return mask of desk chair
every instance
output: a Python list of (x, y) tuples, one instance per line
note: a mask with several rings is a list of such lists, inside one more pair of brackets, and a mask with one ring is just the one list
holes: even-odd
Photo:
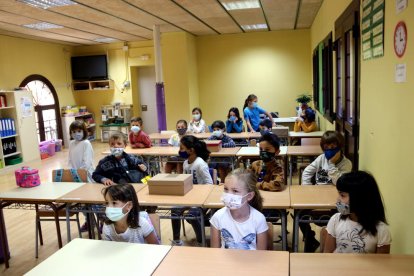
[[(302, 138), (301, 141), (301, 145), (320, 145), (320, 138)], [(307, 162), (301, 164), (301, 165), (299, 168), (299, 185), (301, 185), (303, 171), (307, 168), (306, 167), (312, 162), (312, 158), (308, 158)]]
[[(40, 245), (43, 245), (43, 238), (41, 226), (41, 221), (54, 221), (55, 214), (53, 210), (49, 208), (45, 207), (40, 209), (36, 203), (35, 207), (36, 213), (35, 229), (36, 227), (35, 252), (35, 257), (38, 258), (38, 246), (40, 240)], [(87, 171), (82, 169), (76, 170), (71, 169), (69, 170), (60, 169), (52, 171), (52, 182), (87, 182)], [(59, 221), (66, 221), (66, 209), (65, 211), (66, 204), (60, 204), (57, 208), (59, 217)], [(72, 213), (71, 216), (75, 216), (75, 219), (70, 219), (70, 221), (76, 221), (78, 227), (79, 237), (82, 238), (81, 233), (79, 217), (79, 213)], [(57, 234), (60, 235), (60, 233)]]
[(273, 250), (273, 245), (274, 233), (273, 224), (271, 222), (267, 222), (268, 227), (267, 236), (268, 242), (267, 246), (267, 250)]
[(161, 244), (161, 233), (160, 220), (160, 216), (158, 214), (154, 213), (149, 213), (148, 215), (153, 226), (159, 241), (160, 241)]
[(272, 127), (272, 133), (276, 135), (277, 135), (280, 140), (280, 145), (286, 146), (288, 143), (289, 131), (289, 127), (281, 126), (275, 126), (277, 127)]

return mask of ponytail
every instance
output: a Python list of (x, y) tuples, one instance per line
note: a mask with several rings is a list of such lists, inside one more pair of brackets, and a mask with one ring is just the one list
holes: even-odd
[(185, 147), (189, 149), (193, 148), (195, 150), (196, 156), (202, 158), (206, 163), (208, 159), (210, 154), (210, 151), (208, 150), (205, 142), (192, 135), (187, 135), (182, 137), (180, 141)]
[(228, 177), (236, 177), (238, 181), (239, 182), (243, 184), (248, 192), (254, 192), (254, 197), (248, 202), (250, 206), (261, 212), (263, 208), (263, 199), (256, 185), (257, 181), (255, 174), (250, 170), (246, 169), (237, 169), (230, 173)]
[(249, 102), (257, 98), (258, 97), (254, 94), (250, 94), (246, 99), (243, 107), (243, 112), (244, 110), (248, 105)]

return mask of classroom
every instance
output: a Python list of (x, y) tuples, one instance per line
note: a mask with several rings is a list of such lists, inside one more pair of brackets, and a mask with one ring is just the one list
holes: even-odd
[[(228, 1), (164, 1), (111, 1), (78, 0), (75, 8), (82, 10), (93, 5), (101, 7), (88, 16), (102, 19), (117, 18), (109, 29), (115, 34), (118, 24), (133, 25), (125, 12), (116, 9), (118, 4), (140, 7), (140, 11), (152, 9), (147, 21), (162, 22), (160, 44), (165, 100), (165, 130), (175, 130), (177, 119), (191, 120), (193, 107), (201, 107), (203, 120), (210, 125), (216, 120), (227, 120), (227, 110), (234, 106), (241, 110), (248, 94), (257, 94), (259, 106), (268, 111), (278, 112), (280, 117), (296, 117), (297, 97), (301, 94), (310, 94), (319, 102), (309, 104), (316, 110), (316, 121), (320, 131), (338, 130), (338, 124), (335, 118), (337, 96), (339, 78), (336, 74), (340, 69), (333, 67), (329, 94), (315, 92), (314, 84), (318, 81), (318, 89), (326, 84), (321, 65), (324, 48), (328, 40), (334, 66), (338, 63), (333, 53), (338, 49), (335, 43), (341, 31), (345, 11), (352, 5), (360, 8), (359, 16), (363, 17), (363, 5), (383, 5), (383, 34), (381, 52), (365, 56), (366, 45), (357, 39), (360, 56), (356, 55), (354, 75), (348, 76), (357, 87), (355, 103), (359, 114), (354, 114), (354, 144), (349, 141), (351, 159), (358, 170), (368, 171), (375, 177), (382, 195), (388, 224), (392, 236), (391, 255), (408, 256), (412, 262), (414, 252), (414, 223), (408, 215), (414, 187), (411, 182), (414, 177), (413, 145), (410, 141), (414, 128), (410, 126), (412, 96), (404, 94), (414, 90), (414, 81), (409, 77), (414, 67), (414, 45), (411, 33), (414, 29), (414, 4), (407, 0), (297, 0), (275, 1), (280, 9), (309, 8), (308, 27), (294, 20), (277, 30), (244, 31), (240, 25), (232, 23), (237, 27), (224, 32), (211, 31), (211, 26), (220, 25), (220, 19), (206, 18), (196, 23), (202, 26), (197, 34), (185, 31), (186, 27), (178, 20), (173, 24), (174, 18), (202, 14), (203, 4), (207, 10), (220, 7)], [(96, 42), (89, 38), (81, 38), (81, 33), (94, 34), (97, 38), (108, 22), (93, 25), (85, 19), (79, 20), (92, 28), (66, 32), (37, 30), (29, 30), (12, 21), (28, 25), (50, 17), (50, 23), (56, 23), (58, 18), (64, 14), (67, 24), (78, 19), (79, 14), (71, 13), (71, 6), (48, 9), (41, 9), (26, 5), (23, 0), (5, 0), (0, 5), (0, 57), (0, 96), (21, 86), (28, 77), (39, 76), (53, 86), (59, 108), (75, 106), (84, 107), (93, 115), (95, 129), (93, 146), (95, 166), (105, 156), (101, 153), (109, 150), (108, 143), (102, 143), (104, 131), (100, 128), (104, 121), (102, 106), (118, 104), (130, 107), (130, 117), (139, 116), (143, 118), (145, 132), (149, 134), (159, 132), (156, 114), (145, 110), (156, 110), (157, 106), (148, 104), (143, 91), (149, 85), (140, 81), (145, 78), (155, 81), (156, 49), (151, 26), (145, 30), (145, 36), (129, 34), (112, 42)], [(39, 258), (34, 258), (34, 211), (3, 209), (11, 256), (9, 269), (0, 264), (0, 275), (21, 275), (41, 264), (59, 250), (56, 235), (56, 228), (51, 222), (42, 224), (45, 242), (39, 249)], [(68, 150), (66, 146), (54, 156), (42, 160), (38, 148), (38, 129), (34, 128), (19, 135), (21, 146), (27, 148), (23, 154), (23, 164), (0, 167), (0, 204), (2, 193), (16, 187), (14, 171), (24, 165), (39, 169), (41, 183), (51, 181), (51, 170), (67, 167)], [(108, 81), (102, 89), (77, 89), (72, 77), (71, 57), (106, 55)], [(280, 265), (266, 272), (271, 273), (279, 269), (289, 275), (289, 254), (279, 248), (285, 255), (262, 255), (263, 261), (277, 259)], [(168, 257), (176, 251), (164, 248), (163, 257), (153, 267), (160, 269), (158, 275), (168, 274), (168, 269), (176, 269), (178, 263), (172, 264)], [(404, 23), (406, 44), (403, 52), (397, 54), (395, 32)], [(169, 220), (162, 220), (163, 247), (170, 243), (164, 233), (172, 233)], [(167, 7), (157, 15), (157, 5), (179, 6), (181, 12), (169, 16)], [(88, 249), (93, 243), (80, 245), (78, 238), (68, 244), (67, 252), (76, 251), (75, 244)], [(283, 18), (283, 12), (275, 9), (265, 16), (267, 24), (277, 16)], [(61, 223), (63, 247), (67, 242), (66, 223)], [(287, 215), (287, 231), (292, 232), (292, 219)], [(189, 256), (203, 256), (203, 251), (188, 251)], [(72, 239), (77, 236), (76, 224), (72, 224)], [(216, 259), (209, 260), (221, 264), (219, 258), (223, 253), (217, 251)], [(0, 118), (9, 113), (0, 107)], [(271, 0), (261, 0), (261, 5), (267, 6)], [(298, 184), (298, 176), (294, 175), (292, 184)], [(287, 246), (292, 247), (290, 232)], [(28, 222), (16, 222), (20, 216)], [(245, 263), (253, 255), (244, 255)], [(290, 266), (295, 258), (290, 252)], [(325, 109), (329, 103), (334, 110)], [(349, 262), (360, 262), (356, 257)], [(187, 224), (187, 233), (193, 229)], [(130, 248), (132, 254), (138, 248)], [(121, 19), (123, 13), (127, 19)]]

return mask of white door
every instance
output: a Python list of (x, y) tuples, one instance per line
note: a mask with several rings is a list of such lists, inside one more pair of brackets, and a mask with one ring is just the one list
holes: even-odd
[(146, 67), (138, 67), (138, 81), (141, 107), (140, 108), (141, 112), (141, 116), (144, 125), (143, 130), (148, 134), (158, 132), (158, 121), (156, 101), (155, 72), (155, 66), (148, 66)]

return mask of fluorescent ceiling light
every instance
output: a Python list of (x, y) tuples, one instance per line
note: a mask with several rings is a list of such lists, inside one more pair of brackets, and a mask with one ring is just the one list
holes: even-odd
[(222, 4), (226, 10), (230, 11), (231, 10), (250, 9), (259, 8), (261, 7), (260, 4), (259, 0), (241, 0), (243, 1), (226, 2), (222, 2)]
[(28, 24), (23, 25), (23, 26), (28, 28), (40, 30), (53, 29), (63, 28), (63, 26), (58, 25), (46, 22), (38, 22), (40, 23)]
[(251, 25), (242, 25), (241, 27), (245, 30), (257, 30), (268, 29), (268, 28), (267, 24), (255, 24)]
[(117, 40), (113, 38), (104, 37), (100, 38), (94, 39), (94, 41), (102, 43), (108, 43), (116, 41)]
[(71, 5), (75, 5), (78, 4), (70, 0), (16, 0), (25, 4), (39, 8), (46, 9), (53, 7), (67, 6)]

